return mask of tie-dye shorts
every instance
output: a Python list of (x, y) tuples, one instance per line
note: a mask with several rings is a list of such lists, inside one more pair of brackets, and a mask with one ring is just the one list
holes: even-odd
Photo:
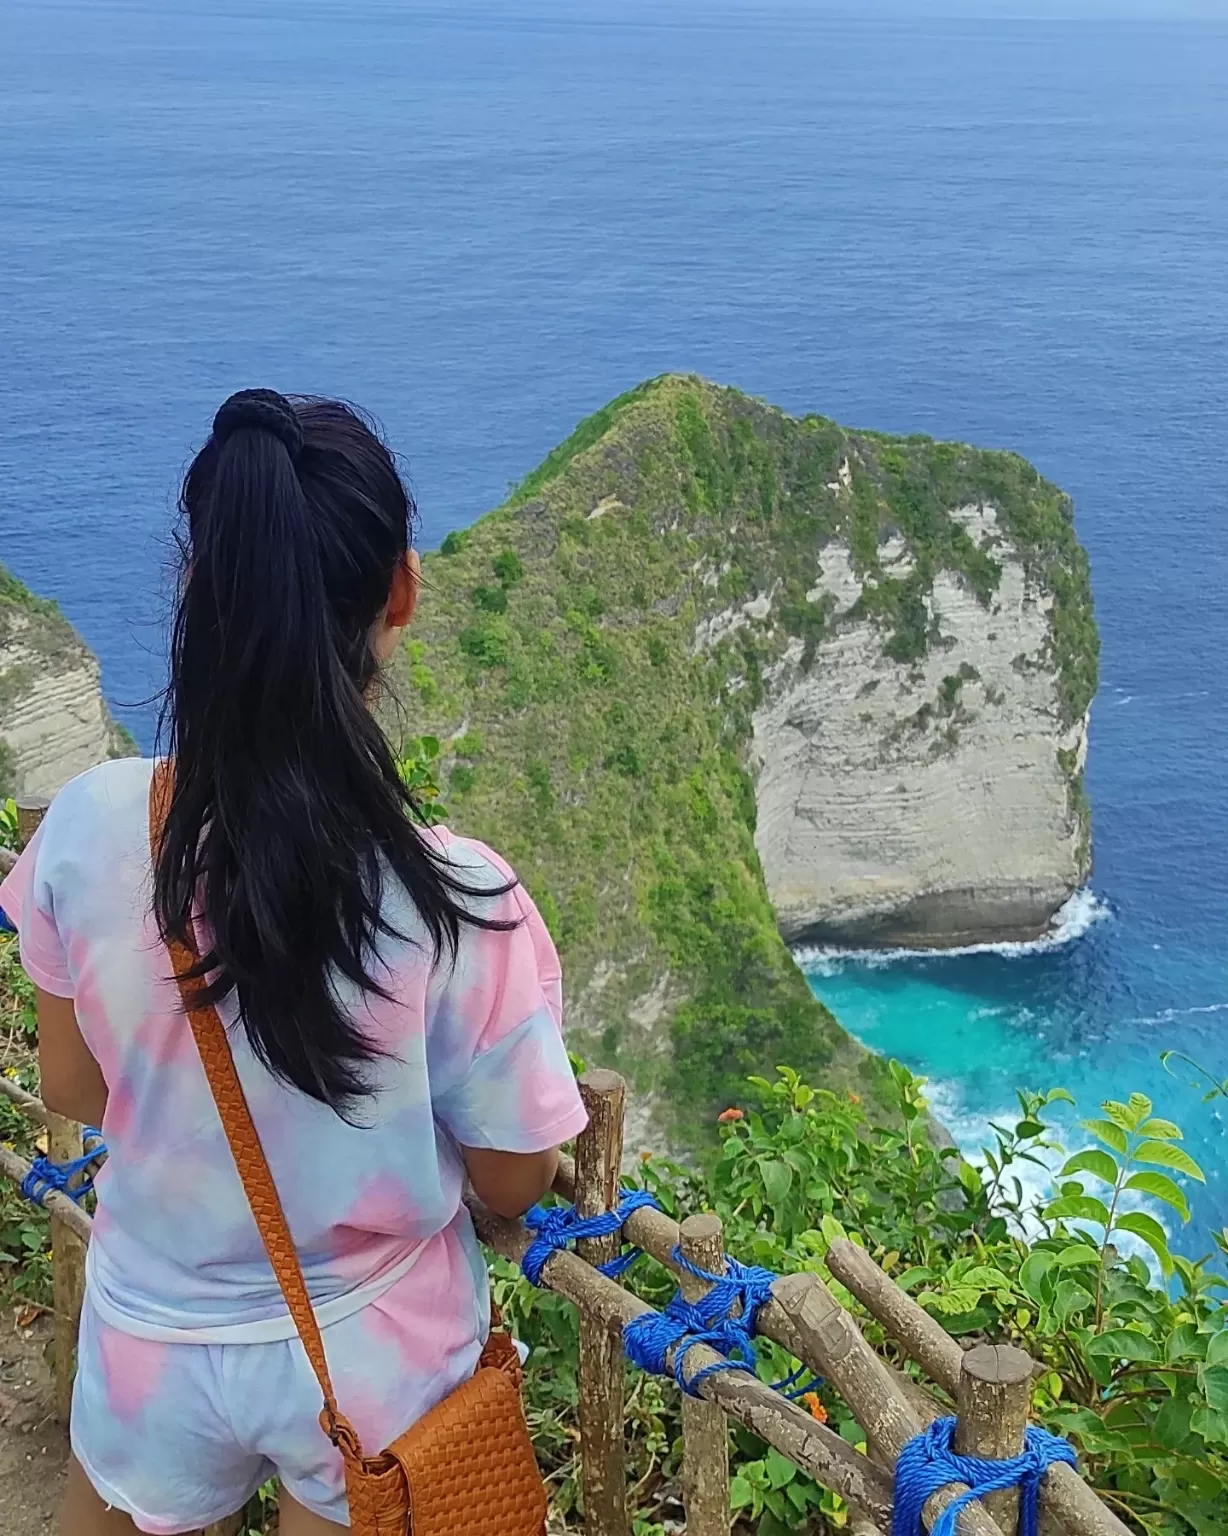
[[(116, 1330), (98, 1315), (87, 1295), (81, 1326), (71, 1425), (73, 1452), (100, 1496), (155, 1536), (197, 1531), (234, 1513), (274, 1474), (301, 1505), (340, 1526), (348, 1525), (341, 1458), (319, 1428), (320, 1391), (298, 1338), (261, 1343), (200, 1344), (153, 1341)], [(473, 1374), (485, 1330), (484, 1299), (474, 1295), (473, 1307), (456, 1306), (457, 1293), (474, 1292), (474, 1277), (461, 1245), (446, 1234), (385, 1295), (322, 1331), (338, 1404), (354, 1425), (369, 1455), (379, 1452), (435, 1403)]]

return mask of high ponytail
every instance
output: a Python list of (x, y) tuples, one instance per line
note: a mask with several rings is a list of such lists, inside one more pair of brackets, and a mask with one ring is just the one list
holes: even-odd
[(370, 640), (408, 546), (413, 507), (389, 450), (358, 412), (340, 403), (253, 390), (234, 395), (217, 412), (211, 437), (187, 471), (180, 500), (182, 572), (160, 736), (175, 764), (174, 791), (154, 871), (154, 912), (162, 937), (184, 939), (199, 902), (212, 940), (197, 969), (201, 1000), (214, 1004), (236, 991), (242, 1023), (254, 1052), (275, 1075), (344, 1114), (371, 1089), (370, 1065), (380, 1053), (340, 1002), (338, 982), (384, 997), (374, 945), (393, 931), (380, 913), (385, 880), (398, 880), (415, 904), (435, 960), (456, 949), (462, 924), (504, 927), (473, 915), (464, 898), (484, 894), (465, 885), (412, 823), (417, 812), (367, 700), (378, 666)]

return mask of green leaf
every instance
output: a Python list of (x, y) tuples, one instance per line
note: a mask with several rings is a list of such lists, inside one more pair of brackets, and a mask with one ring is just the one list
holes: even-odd
[(1107, 1117), (1124, 1131), (1135, 1132), (1142, 1118), (1131, 1105), (1124, 1104), (1119, 1101), (1105, 1101), (1101, 1107)]
[(1166, 1360), (1173, 1362), (1187, 1358), (1204, 1359), (1207, 1347), (1207, 1336), (1199, 1334), (1192, 1324), (1184, 1323), (1175, 1328), (1166, 1340), (1165, 1351)]
[(779, 1206), (787, 1196), (793, 1181), (793, 1171), (788, 1163), (776, 1160), (762, 1160), (759, 1165), (760, 1171), (768, 1201), (774, 1206)]
[(1137, 1129), (1151, 1114), (1153, 1105), (1151, 1100), (1142, 1093), (1131, 1093), (1128, 1103), (1128, 1109), (1134, 1120), (1133, 1129)]
[(1145, 1137), (1150, 1137), (1168, 1140), (1183, 1140), (1183, 1134), (1180, 1128), (1174, 1123), (1168, 1120), (1160, 1118), (1150, 1118), (1139, 1127), (1139, 1134)]
[(1053, 1309), (1061, 1323), (1067, 1324), (1072, 1316), (1094, 1304), (1094, 1297), (1086, 1288), (1073, 1280), (1064, 1280), (1058, 1284), (1055, 1296)]
[(1039, 1249), (1032, 1252), (1025, 1261), (1020, 1272), (1020, 1283), (1025, 1292), (1035, 1301), (1040, 1302), (1042, 1298), (1042, 1283), (1045, 1276), (1055, 1263), (1055, 1256), (1051, 1251)]
[(788, 1500), (800, 1514), (806, 1514), (812, 1504), (817, 1504), (821, 1499), (814, 1485), (796, 1478), (794, 1481), (788, 1484), (785, 1490)]
[(730, 1500), (732, 1509), (739, 1509), (750, 1505), (753, 1500), (753, 1491), (751, 1486), (743, 1476), (736, 1474), (732, 1477), (730, 1484)]
[(1015, 1136), (1021, 1139), (1033, 1139), (1044, 1134), (1046, 1129), (1043, 1123), (1035, 1120), (1026, 1119), (1017, 1123), (1015, 1127)]
[(1199, 1407), (1191, 1416), (1190, 1429), (1205, 1440), (1214, 1444), (1223, 1444), (1228, 1441), (1228, 1416), (1211, 1408)]
[(1089, 1220), (1107, 1227), (1109, 1220), (1109, 1211), (1102, 1201), (1085, 1195), (1070, 1195), (1061, 1197), (1046, 1206), (1043, 1213), (1046, 1219), (1066, 1219)]
[(1082, 1128), (1089, 1131), (1120, 1156), (1126, 1156), (1128, 1148), (1128, 1139), (1124, 1131), (1112, 1121), (1103, 1119), (1089, 1119), (1081, 1122)]
[(1064, 1102), (1074, 1105), (1076, 1101), (1072, 1093), (1064, 1088), (1058, 1087), (1049, 1090), (1045, 1097), (1045, 1103)]
[(1201, 1367), (1199, 1371), (1199, 1382), (1209, 1406), (1217, 1413), (1222, 1414), (1228, 1413), (1228, 1368), (1222, 1365)]
[(1116, 1328), (1094, 1336), (1087, 1342), (1084, 1348), (1087, 1355), (1146, 1362), (1158, 1361), (1161, 1357), (1159, 1349), (1155, 1342), (1145, 1334), (1128, 1329)]
[(1204, 1183), (1206, 1179), (1201, 1168), (1185, 1151), (1162, 1140), (1146, 1140), (1134, 1151), (1134, 1161), (1165, 1167)]
[(1216, 1366), (1225, 1364), (1228, 1360), (1228, 1329), (1224, 1329), (1211, 1335), (1207, 1346), (1206, 1361), (1207, 1366)]
[(895, 1282), (898, 1287), (906, 1291), (919, 1282), (932, 1280), (934, 1276), (933, 1271), (928, 1268), (915, 1266), (906, 1270), (895, 1278)]
[(757, 1530), (757, 1536), (792, 1536), (791, 1526), (787, 1523), (788, 1508), (782, 1495), (774, 1491), (769, 1491), (765, 1498), (768, 1509), (761, 1518)]
[(1137, 1236), (1150, 1247), (1155, 1254), (1166, 1277), (1172, 1272), (1172, 1260), (1169, 1252), (1167, 1236), (1159, 1222), (1144, 1212), (1130, 1212), (1117, 1218), (1114, 1230), (1123, 1230)]
[(1089, 1244), (1077, 1243), (1064, 1248), (1056, 1257), (1055, 1264), (1060, 1267), (1065, 1268), (1098, 1263), (1099, 1257), (1099, 1251)]
[(1109, 1154), (1101, 1150), (1092, 1148), (1075, 1154), (1066, 1163), (1057, 1177), (1064, 1178), (1071, 1174), (1086, 1171), (1111, 1185), (1115, 1183), (1119, 1171), (1116, 1162)]
[(770, 1486), (774, 1489), (782, 1489), (798, 1475), (797, 1467), (773, 1447), (769, 1447), (765, 1459), (765, 1466)]
[(1170, 1450), (1178, 1450), (1190, 1434), (1194, 1403), (1189, 1399), (1171, 1398), (1162, 1404), (1155, 1418), (1153, 1432), (1159, 1444)]
[(1131, 1176), (1126, 1182), (1125, 1188), (1149, 1195), (1164, 1202), (1178, 1212), (1184, 1222), (1190, 1219), (1189, 1207), (1184, 1195), (1175, 1182), (1165, 1174), (1153, 1172), (1141, 1172)]

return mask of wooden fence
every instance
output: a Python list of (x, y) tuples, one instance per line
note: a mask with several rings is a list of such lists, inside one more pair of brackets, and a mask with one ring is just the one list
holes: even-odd
[[(1036, 1366), (1014, 1347), (984, 1344), (965, 1350), (854, 1243), (837, 1240), (825, 1255), (826, 1268), (930, 1381), (924, 1385), (877, 1352), (822, 1277), (810, 1272), (780, 1278), (754, 1321), (758, 1332), (781, 1346), (839, 1393), (866, 1434), (867, 1455), (860, 1452), (794, 1402), (745, 1371), (718, 1371), (699, 1382), (699, 1397), (684, 1396), (682, 1487), (688, 1536), (728, 1536), (731, 1524), (728, 1419), (741, 1424), (850, 1505), (853, 1536), (891, 1533), (893, 1467), (904, 1445), (938, 1417), (956, 1413), (956, 1451), (993, 1459), (1013, 1458), (1022, 1450)], [(619, 1234), (579, 1243), (576, 1252), (555, 1251), (543, 1266), (542, 1283), (579, 1308), (578, 1408), (586, 1536), (631, 1536), (625, 1459), (623, 1326), (654, 1309), (597, 1269), (628, 1241), (676, 1272), (687, 1300), (700, 1299), (707, 1283), (677, 1264), (676, 1251), (710, 1274), (721, 1274), (725, 1263), (719, 1218), (700, 1213), (678, 1223), (656, 1209), (634, 1210)], [(554, 1191), (586, 1217), (618, 1206), (626, 1085), (614, 1073), (592, 1070), (580, 1082), (590, 1119), (573, 1159), (563, 1157)], [(52, 1220), (55, 1315), (54, 1373), (57, 1413), (67, 1421), (91, 1217), (63, 1194), (52, 1193), (46, 1201)], [(1130, 1536), (1129, 1530), (1070, 1466), (1051, 1467), (1041, 1489), (1043, 1536)], [(0, 1077), (0, 1093), (46, 1128), (51, 1159), (66, 1163), (83, 1156), (82, 1128), (48, 1112), (38, 1098)], [(1014, 1536), (1019, 1495), (994, 1493), (959, 1515), (960, 1536)], [(522, 1222), (506, 1220), (469, 1201), (477, 1233), (490, 1249), (519, 1264), (535, 1237)], [(683, 1367), (688, 1381), (723, 1358), (703, 1342), (688, 1349)], [(924, 1512), (927, 1530), (965, 1489), (956, 1483), (933, 1495)], [(15, 1153), (0, 1147), (0, 1175), (21, 1182), (30, 1165)], [(234, 1536), (242, 1523), (238, 1515), (211, 1528), (205, 1536)], [(22, 835), (32, 835), (40, 809), (22, 806)]]

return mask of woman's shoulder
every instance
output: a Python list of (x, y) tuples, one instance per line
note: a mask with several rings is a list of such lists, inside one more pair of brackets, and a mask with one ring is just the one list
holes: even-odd
[(106, 761), (88, 769), (68, 781), (53, 797), (46, 819), (47, 825), (62, 833), (69, 828), (86, 824), (126, 824), (139, 816), (142, 827), (147, 825), (149, 788), (154, 764), (150, 758), (124, 757)]
[(476, 875), (481, 883), (489, 886), (492, 891), (500, 891), (509, 884), (518, 885), (518, 878), (509, 863), (498, 853), (480, 840), (457, 834), (444, 823), (430, 829), (426, 835), (436, 842), (453, 868), (468, 875)]
[(100, 854), (113, 858), (121, 850), (128, 852), (132, 843), (147, 841), (149, 788), (154, 764), (150, 759), (127, 757), (106, 761), (74, 777), (57, 792), (45, 817), (41, 835), (42, 859), (85, 861)]

